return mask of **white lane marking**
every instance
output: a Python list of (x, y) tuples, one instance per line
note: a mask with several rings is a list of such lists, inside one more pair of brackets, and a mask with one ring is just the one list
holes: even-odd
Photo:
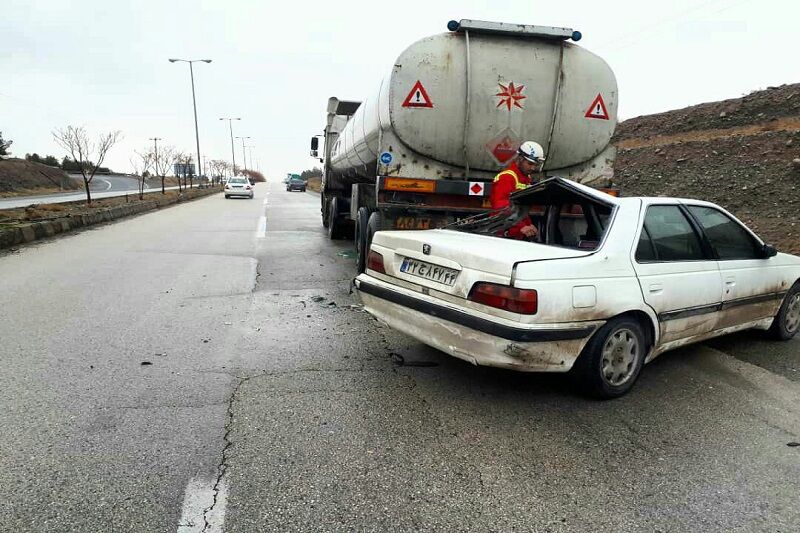
[(256, 237), (259, 238), (265, 238), (266, 230), (266, 216), (260, 216), (259, 219), (258, 227), (256, 233)]
[(107, 180), (102, 178), (97, 178), (101, 181), (107, 184), (107, 185), (106, 189), (103, 190), (107, 191), (109, 190), (113, 187), (112, 186), (111, 182)]
[(266, 206), (268, 203), (268, 198), (265, 198), (263, 202), (263, 206), (264, 205)]
[(215, 504), (214, 489), (216, 481), (214, 478), (192, 478), (188, 483), (186, 488), (181, 517), (178, 524), (177, 533), (223, 533), (224, 518), (227, 499), (227, 483), (224, 475), (219, 483)]

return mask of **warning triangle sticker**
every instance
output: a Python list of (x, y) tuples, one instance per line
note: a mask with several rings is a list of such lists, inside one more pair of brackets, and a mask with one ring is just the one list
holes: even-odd
[(607, 120), (610, 118), (605, 104), (601, 94), (598, 93), (597, 97), (594, 100), (585, 113), (585, 117), (589, 118)]
[(415, 84), (410, 92), (403, 102), (402, 107), (419, 108), (433, 108), (432, 102), (426, 90), (419, 79)]

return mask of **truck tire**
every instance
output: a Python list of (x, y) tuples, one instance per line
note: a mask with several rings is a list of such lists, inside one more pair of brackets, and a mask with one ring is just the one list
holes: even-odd
[(791, 287), (786, 296), (768, 331), (769, 336), (776, 340), (780, 340), (784, 341), (792, 339), (800, 329), (800, 281)]
[(328, 213), (329, 206), (327, 201), (327, 197), (323, 192), (321, 195), (321, 209), (322, 223), (324, 228), (327, 229), (329, 228)]
[(366, 258), (369, 253), (370, 248), (375, 232), (382, 230), (382, 218), (380, 212), (375, 211), (370, 214), (366, 225), (365, 240), (364, 248), (365, 252), (364, 257), (365, 266), (366, 264)]
[(647, 337), (640, 323), (631, 316), (620, 316), (609, 321), (596, 331), (581, 353), (572, 370), (573, 377), (578, 381), (584, 393), (599, 399), (612, 399), (623, 395), (631, 389), (640, 374), (648, 350)]
[(365, 207), (359, 207), (355, 228), (354, 237), (357, 256), (357, 274), (363, 273), (365, 269), (366, 261), (368, 250), (366, 246), (367, 228), (370, 215), (370, 210)]
[(331, 240), (336, 240), (341, 238), (342, 230), (342, 222), (340, 219), (340, 203), (338, 197), (332, 197), (328, 206), (328, 235)]

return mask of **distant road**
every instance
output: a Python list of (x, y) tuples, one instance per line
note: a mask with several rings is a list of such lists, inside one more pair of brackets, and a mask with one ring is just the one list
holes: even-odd
[[(108, 175), (96, 175), (90, 185), (91, 194), (93, 199), (97, 199), (124, 195), (138, 192), (138, 179), (127, 175), (115, 174)], [(0, 199), (0, 209), (9, 209), (28, 206), (34, 204), (71, 202), (85, 198), (85, 192), (82, 188), (78, 190), (54, 194), (7, 198)], [(159, 184), (151, 183), (145, 183), (145, 192), (161, 189)], [(80, 175), (70, 175), (70, 177), (82, 184), (82, 179)], [(169, 191), (178, 187), (167, 187)]]

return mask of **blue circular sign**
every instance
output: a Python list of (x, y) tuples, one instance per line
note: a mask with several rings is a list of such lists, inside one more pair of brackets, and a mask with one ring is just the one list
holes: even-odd
[(393, 157), (391, 153), (387, 152), (383, 152), (380, 156), (380, 162), (385, 165), (389, 165), (393, 161)]

